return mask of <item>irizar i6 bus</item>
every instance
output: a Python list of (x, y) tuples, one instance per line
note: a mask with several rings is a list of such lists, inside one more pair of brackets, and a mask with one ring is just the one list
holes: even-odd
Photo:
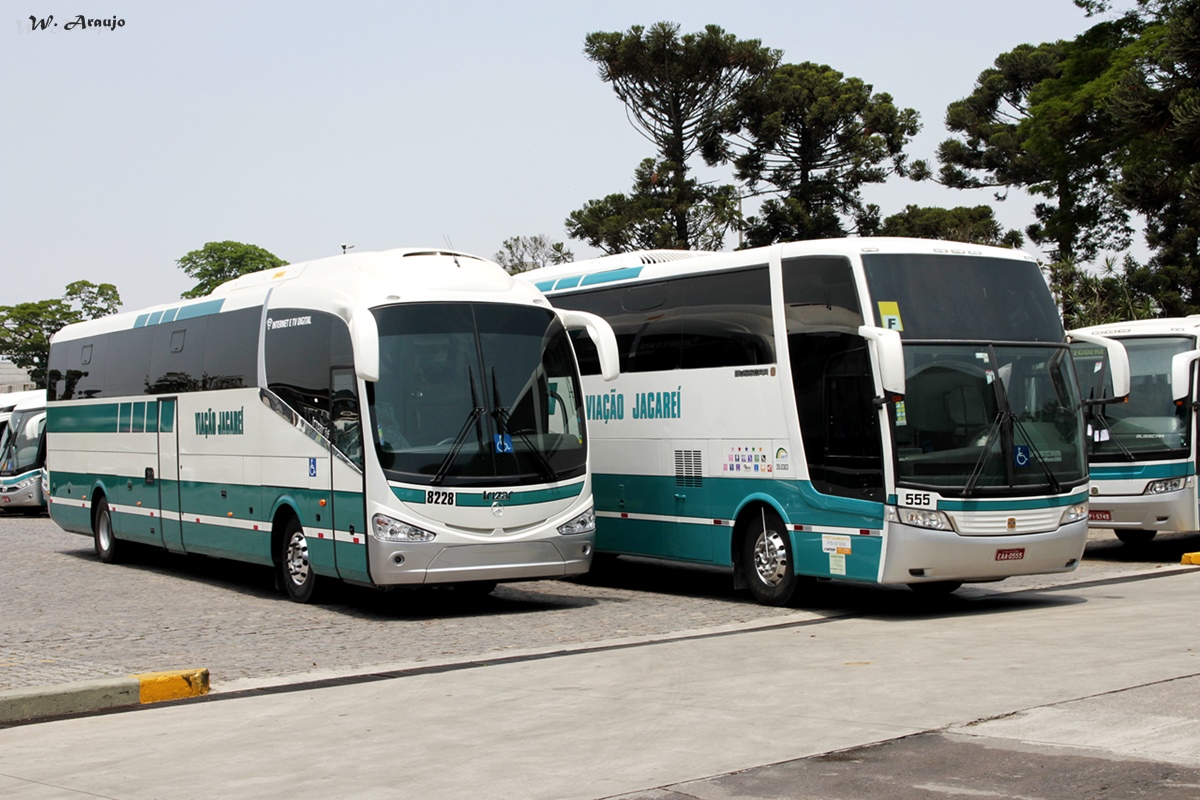
[(621, 376), (610, 386), (590, 376), (599, 365), (580, 343), (588, 421), (591, 426), (599, 553), (638, 555), (725, 566), (765, 604), (786, 604), (802, 576), (911, 586), (929, 592), (953, 591), (963, 583), (1075, 569), (1086, 544), (1088, 484), (1080, 392), (1060, 318), (1037, 262), (1014, 250), (919, 240), (863, 238), (792, 243), (728, 253), (640, 251), (522, 273), (561, 308), (589, 311), (610, 321), (620, 348)]
[(42, 488), (43, 469), (46, 458), (46, 445), (44, 435), (46, 420), (46, 391), (20, 392), (22, 400), (13, 404), (6, 421), (0, 424), (0, 511), (10, 511), (39, 514), (46, 506)]
[(67, 326), (52, 338), (49, 366), (49, 488), (51, 517), (66, 530), (93, 536), (100, 560), (118, 560), (128, 541), (273, 566), (291, 599), (305, 602), (330, 578), (377, 587), (453, 583), (471, 591), (490, 591), (498, 581), (557, 578), (586, 572), (592, 557), (594, 522), (582, 393), (568, 329), (583, 328), (596, 340), (607, 376), (616, 375), (615, 341), (607, 324), (589, 314), (555, 310), (541, 294), (488, 261), (459, 253), (404, 249), (337, 256), (242, 276), (218, 287), (211, 295)]
[(1079, 332), (1118, 340), (1129, 354), (1130, 389), (1127, 401), (1115, 403), (1102, 350), (1077, 345), (1075, 355), (1084, 392), (1098, 400), (1087, 420), (1088, 449), (1091, 477), (1090, 523), (1094, 528), (1111, 529), (1123, 543), (1146, 544), (1160, 531), (1200, 531), (1197, 486), (1196, 416), (1198, 407), (1193, 366), (1199, 358), (1200, 316), (1124, 322), (1090, 327)]

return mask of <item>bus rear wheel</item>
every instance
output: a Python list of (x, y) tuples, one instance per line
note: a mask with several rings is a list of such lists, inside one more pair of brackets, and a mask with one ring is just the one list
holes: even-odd
[(794, 559), (789, 536), (783, 523), (775, 514), (763, 512), (759, 519), (751, 523), (753, 527), (743, 539), (743, 552), (742, 565), (747, 583), (752, 594), (759, 603), (772, 606), (784, 606), (790, 601), (796, 589), (797, 579), (794, 569)]
[(310, 562), (307, 540), (302, 527), (295, 517), (289, 519), (282, 536), (279, 563), (280, 579), (290, 599), (301, 604), (313, 602), (316, 589), (317, 577)]
[(113, 534), (111, 512), (106, 498), (102, 496), (96, 502), (93, 513), (94, 548), (99, 560), (104, 563), (117, 563), (121, 557), (123, 551), (119, 542)]

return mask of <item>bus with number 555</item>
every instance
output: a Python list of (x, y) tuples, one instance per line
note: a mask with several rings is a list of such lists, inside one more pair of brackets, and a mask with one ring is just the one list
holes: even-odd
[[(1087, 540), (1088, 476), (1082, 400), (1067, 337), (1037, 261), (1019, 251), (968, 244), (889, 238), (859, 238), (788, 243), (733, 252), (651, 251), (621, 254), (522, 273), (559, 308), (590, 312), (611, 323), (620, 352), (620, 376), (613, 384), (599, 380), (600, 360), (579, 341), (587, 417), (592, 430), (597, 552), (723, 566), (763, 604), (787, 604), (803, 579), (822, 578), (908, 586), (923, 592), (951, 592), (964, 583), (1075, 569)], [(1116, 387), (1126, 384), (1120, 345), (1081, 333), (1077, 336), (1111, 352)]]

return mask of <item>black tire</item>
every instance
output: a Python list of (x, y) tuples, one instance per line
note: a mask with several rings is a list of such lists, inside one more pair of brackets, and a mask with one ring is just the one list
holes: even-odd
[(932, 581), (934, 582), (913, 583), (908, 585), (911, 590), (919, 595), (930, 597), (949, 595), (956, 591), (963, 585), (963, 581)]
[(742, 564), (745, 581), (756, 600), (762, 604), (772, 606), (784, 606), (790, 602), (796, 589), (798, 581), (794, 569), (794, 557), (788, 531), (777, 515), (771, 512), (760, 512), (756, 519), (749, 522), (749, 529), (743, 539)]
[(1130, 546), (1147, 546), (1155, 537), (1157, 532), (1152, 530), (1115, 530), (1114, 532), (1118, 539), (1123, 543)]
[(123, 556), (124, 549), (122, 543), (113, 535), (111, 512), (105, 497), (101, 496), (94, 505), (92, 519), (95, 551), (99, 560), (104, 563), (118, 563)]
[(285, 525), (280, 547), (278, 568), (280, 581), (290, 600), (300, 603), (314, 603), (317, 592), (318, 578), (309, 561), (307, 539), (297, 518), (291, 517)]
[(490, 595), (498, 585), (498, 581), (475, 581), (459, 583), (453, 585), (453, 589), (456, 595), (468, 598), (480, 598)]

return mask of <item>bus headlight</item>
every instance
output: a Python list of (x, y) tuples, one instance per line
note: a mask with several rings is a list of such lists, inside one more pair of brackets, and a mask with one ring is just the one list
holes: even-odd
[(595, 517), (594, 508), (590, 507), (587, 510), (566, 523), (558, 527), (558, 532), (563, 535), (571, 535), (595, 532)]
[(919, 509), (890, 506), (886, 506), (886, 517), (888, 521), (897, 522), (909, 525), (937, 530), (952, 530), (949, 518), (942, 512), (929, 509)]
[(382, 514), (376, 514), (372, 519), (373, 533), (376, 539), (386, 542), (426, 542), (433, 541), (436, 537), (435, 533), (413, 526)]
[(1088, 518), (1088, 509), (1086, 504), (1074, 504), (1066, 508), (1060, 520), (1060, 525), (1076, 522)]
[(34, 485), (36, 482), (40, 481), (40, 476), (34, 476), (25, 479), (15, 484), (14, 489), (18, 491), (23, 490)]
[(1159, 494), (1178, 491), (1184, 488), (1186, 480), (1184, 477), (1176, 477), (1176, 478), (1152, 481), (1148, 485), (1144, 493), (1147, 494)]

